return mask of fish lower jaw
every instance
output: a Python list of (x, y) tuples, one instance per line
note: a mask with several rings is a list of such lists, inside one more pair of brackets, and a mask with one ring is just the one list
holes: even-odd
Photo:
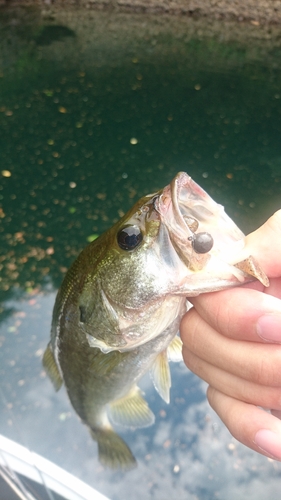
[(206, 277), (208, 276), (211, 278), (216, 278), (219, 280), (224, 280), (234, 282), (237, 280), (238, 283), (244, 283), (247, 279), (246, 274), (240, 269), (216, 256), (212, 255), (205, 268), (201, 272), (202, 274), (206, 273)]

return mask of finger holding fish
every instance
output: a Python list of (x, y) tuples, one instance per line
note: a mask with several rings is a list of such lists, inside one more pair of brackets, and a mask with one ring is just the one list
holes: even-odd
[[(260, 346), (259, 351), (251, 350), (246, 361), (244, 347), (240, 343), (226, 337), (228, 355), (226, 361), (226, 369), (218, 368), (219, 360), (225, 356), (225, 351), (221, 352), (220, 347), (222, 335), (213, 335), (214, 330), (209, 326), (203, 328), (201, 323), (200, 336), (204, 330), (205, 336), (201, 337), (202, 344), (209, 336), (209, 341), (213, 343), (213, 352), (211, 356), (203, 358), (200, 352), (198, 356), (189, 349), (183, 347), (183, 355), (185, 363), (192, 371), (209, 384), (207, 395), (210, 404), (235, 438), (243, 444), (257, 452), (274, 459), (281, 460), (281, 424), (279, 419), (281, 415), (280, 378), (280, 346), (259, 344), (253, 344), (253, 346)], [(244, 369), (245, 364), (251, 365), (247, 368), (247, 376)], [(272, 410), (269, 412), (264, 410), (263, 408)]]
[[(248, 254), (254, 256), (269, 277), (269, 287), (265, 288), (261, 283), (255, 282), (233, 289), (199, 296), (191, 299), (194, 306), (183, 318), (181, 326), (181, 335), (183, 342), (183, 356), (188, 367), (209, 384), (208, 395), (209, 402), (233, 435), (242, 443), (260, 453), (281, 460), (281, 426), (279, 418), (281, 414), (280, 380), (281, 366), (281, 241), (281, 211), (278, 211), (260, 228), (245, 238), (245, 244), (236, 255), (241, 259)], [(271, 413), (262, 409), (271, 409)]]
[(251, 449), (272, 459), (281, 461), (281, 423), (280, 419), (258, 407), (227, 395), (211, 386), (207, 390), (208, 399), (210, 404), (235, 438), (243, 444)]
[(277, 411), (281, 410), (280, 386), (270, 386), (261, 384), (250, 380), (244, 379), (238, 374), (234, 374), (209, 363), (201, 358), (193, 354), (187, 353), (184, 356), (184, 360), (188, 365), (192, 372), (196, 374), (209, 383), (211, 387), (215, 388), (218, 391), (243, 402), (254, 405), (259, 406), (261, 401), (263, 401), (263, 407), (273, 409)]
[(281, 274), (281, 261), (278, 257), (281, 251), (281, 210), (278, 210), (263, 224), (258, 228), (249, 234), (234, 242), (228, 248), (229, 260), (236, 262), (245, 260), (251, 255), (256, 259), (268, 278), (278, 278)]
[(262, 268), (269, 278), (277, 278), (281, 276), (281, 260), (279, 257), (281, 253), (281, 210), (278, 210), (260, 227), (255, 231), (246, 236), (243, 252), (246, 255), (250, 254), (255, 256)]
[(203, 320), (215, 330), (225, 336), (234, 339), (239, 340), (259, 342), (281, 342), (281, 301), (279, 297), (281, 290), (281, 279), (275, 278), (270, 280), (270, 287), (264, 288), (260, 283), (256, 282), (241, 287), (229, 289), (222, 292), (206, 293), (188, 300), (195, 306), (184, 316), (182, 324), (183, 338), (184, 342), (189, 344), (195, 336), (193, 322), (197, 313)]
[[(272, 387), (281, 387), (280, 375), (281, 371), (281, 345), (269, 343), (254, 342), (239, 340), (234, 340), (220, 333), (207, 324), (196, 311), (191, 310), (184, 318), (182, 322), (181, 328), (183, 344), (183, 358), (188, 367), (192, 369), (194, 365), (192, 358), (200, 359), (211, 366), (215, 366), (227, 373), (230, 373), (238, 377), (242, 382), (249, 381), (263, 386)], [(229, 389), (225, 383), (225, 392), (228, 393)], [(197, 367), (197, 374), (201, 376), (198, 366)], [(206, 381), (206, 370), (203, 377)], [(207, 380), (211, 385), (212, 381)]]
[(281, 252), (281, 211), (278, 211), (260, 228), (245, 238), (244, 250), (236, 255), (242, 260), (247, 253), (255, 256), (270, 279), (269, 287), (265, 288), (257, 281), (246, 285), (242, 288), (236, 288), (220, 292), (202, 295), (190, 299), (194, 307), (185, 317), (182, 324), (186, 342), (189, 342), (186, 336), (190, 333), (189, 340), (193, 339), (192, 332), (192, 323), (196, 311), (203, 320), (215, 330), (225, 336), (235, 339), (263, 342), (281, 342), (281, 260), (279, 256)]

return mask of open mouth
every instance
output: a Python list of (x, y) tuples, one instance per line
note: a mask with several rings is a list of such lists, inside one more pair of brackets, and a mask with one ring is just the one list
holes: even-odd
[(198, 226), (198, 222), (194, 218), (190, 217), (189, 203), (192, 198), (192, 192), (190, 182), (194, 183), (186, 173), (181, 172), (174, 178), (170, 184), (163, 189), (162, 193), (156, 201), (155, 206), (156, 209), (162, 217), (164, 223), (175, 233), (184, 240), (188, 241), (188, 238), (192, 236)]
[(169, 185), (165, 187), (160, 195), (155, 201), (155, 208), (159, 213), (162, 219), (163, 224), (168, 231), (170, 240), (178, 256), (188, 269), (193, 271), (197, 271), (203, 268), (209, 258), (208, 252), (212, 249), (214, 241), (212, 237), (207, 231), (200, 231), (200, 223), (198, 219), (194, 214), (197, 205), (197, 212), (208, 212), (210, 218), (211, 214), (203, 205), (206, 194), (186, 173), (180, 172), (172, 181)]
[[(213, 256), (222, 267), (224, 261), (228, 266), (228, 251), (234, 242), (242, 239), (244, 235), (224, 211), (223, 207), (215, 202), (205, 191), (184, 172), (180, 172), (162, 192), (155, 202), (155, 207), (167, 229), (173, 246), (180, 259), (190, 271), (201, 271)], [(248, 274), (261, 281), (264, 285), (268, 287), (268, 280), (253, 258), (249, 256), (245, 261), (232, 264), (233, 273), (242, 283)]]

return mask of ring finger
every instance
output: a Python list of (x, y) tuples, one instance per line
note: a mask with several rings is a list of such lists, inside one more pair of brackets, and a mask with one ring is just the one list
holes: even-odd
[(225, 371), (201, 359), (184, 347), (183, 350), (183, 358), (185, 363), (190, 370), (204, 380), (210, 385), (219, 391), (231, 397), (254, 405), (276, 410), (281, 410), (281, 394), (280, 387), (271, 387), (260, 385), (254, 382), (249, 381)]

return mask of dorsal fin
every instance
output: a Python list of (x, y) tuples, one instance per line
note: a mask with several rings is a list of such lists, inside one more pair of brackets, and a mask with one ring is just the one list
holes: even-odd
[(52, 351), (49, 343), (44, 353), (42, 362), (43, 366), (46, 371), (46, 372), (53, 384), (56, 391), (58, 391), (63, 383), (62, 377), (61, 376), (57, 365)]
[(140, 389), (135, 385), (128, 394), (124, 397), (112, 402), (109, 407), (109, 416), (113, 423), (124, 426), (129, 427), (146, 427), (152, 425), (154, 422), (155, 418), (146, 401), (142, 397)]
[(170, 371), (167, 354), (167, 350), (163, 350), (157, 357), (151, 369), (151, 374), (154, 385), (159, 394), (166, 403), (169, 403), (170, 399), (170, 394), (171, 380)]
[(167, 352), (168, 360), (174, 362), (179, 362), (183, 360), (182, 355), (182, 342), (181, 340), (177, 335), (171, 342), (168, 347)]

